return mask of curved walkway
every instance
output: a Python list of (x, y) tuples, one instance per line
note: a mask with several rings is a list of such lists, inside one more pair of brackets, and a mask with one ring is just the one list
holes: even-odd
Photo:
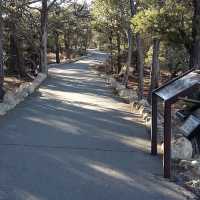
[(106, 87), (105, 83), (95, 72), (90, 70), (88, 66), (105, 59), (105, 55), (94, 51), (90, 57), (72, 64), (64, 64), (51, 66), (49, 78), (37, 92), (5, 117), (0, 119), (0, 200), (121, 200), (187, 200), (189, 194), (179, 187), (162, 179), (162, 164), (160, 158), (149, 156), (149, 144), (148, 135), (145, 129), (139, 122), (136, 114), (132, 114), (128, 112), (128, 106), (112, 96), (112, 91)]

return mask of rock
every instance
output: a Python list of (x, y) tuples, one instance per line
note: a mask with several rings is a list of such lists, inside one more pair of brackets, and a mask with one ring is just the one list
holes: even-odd
[(29, 95), (33, 93), (34, 92), (36, 88), (35, 88), (34, 84), (31, 84), (28, 89), (28, 93)]
[(110, 84), (112, 88), (116, 88), (117, 87), (117, 83), (116, 79), (115, 79), (111, 77), (109, 81), (110, 81)]
[(120, 91), (121, 90), (125, 90), (127, 88), (125, 86), (118, 82), (117, 81), (116, 90)]
[(132, 96), (136, 98), (139, 98), (137, 96), (137, 92), (132, 89), (130, 91), (130, 96)]
[(16, 105), (22, 101), (30, 94), (34, 92), (37, 87), (46, 79), (47, 75), (42, 73), (39, 73), (38, 75), (32, 83), (24, 83), (20, 85), (20, 87), (11, 92), (12, 91), (8, 91), (4, 96), (3, 103), (0, 104), (0, 115), (5, 115), (9, 110), (13, 109)]
[(29, 83), (25, 83), (21, 85), (20, 86), (15, 96), (19, 99), (22, 100), (28, 96), (28, 89), (30, 85)]
[(130, 102), (130, 99), (129, 101), (131, 106), (131, 110), (130, 108), (131, 112), (135, 112), (135, 101)]
[(200, 160), (193, 160), (191, 163), (193, 173), (198, 176), (200, 176)]
[(138, 111), (140, 108), (141, 106), (142, 105), (138, 103), (137, 102), (135, 107)]
[(145, 121), (146, 121), (146, 124), (147, 128), (151, 128), (152, 121), (151, 117), (147, 117)]
[(40, 86), (40, 85), (47, 77), (47, 75), (42, 73), (39, 73), (38, 75), (32, 83), (34, 85), (35, 89)]
[(129, 99), (129, 103), (133, 103), (133, 105), (135, 100), (137, 100), (133, 97), (129, 96), (128, 101)]
[(143, 111), (143, 112), (147, 113), (151, 115), (152, 112), (152, 108), (150, 107), (145, 107)]
[(129, 89), (123, 89), (119, 91), (119, 96), (123, 98), (128, 98), (130, 93)]
[(142, 117), (145, 121), (147, 118), (151, 118), (151, 114), (150, 114), (146, 112), (142, 114)]
[(191, 162), (188, 160), (181, 160), (179, 163), (179, 167), (180, 167), (185, 170), (189, 170), (191, 167)]
[(14, 95), (11, 91), (9, 91), (4, 95), (3, 102), (3, 103), (11, 105), (16, 105), (16, 103), (15, 99), (16, 99)]
[(192, 158), (192, 156), (193, 150), (192, 145), (190, 141), (184, 137), (179, 137), (181, 138), (175, 139), (176, 140), (172, 141), (171, 148), (171, 158), (175, 160), (180, 160), (178, 159), (184, 160), (188, 160)]
[(0, 103), (0, 115), (2, 116), (6, 114), (6, 113), (9, 109), (9, 105), (4, 103)]
[(186, 171), (190, 171), (192, 174), (192, 175), (196, 177), (196, 176), (200, 176), (200, 160), (181, 160), (179, 163), (179, 165), (182, 169)]
[(138, 112), (139, 110), (139, 114), (143, 114), (143, 112), (145, 108), (142, 104), (141, 107), (140, 105)]
[(139, 104), (143, 105), (145, 107), (150, 107), (150, 106), (147, 100), (145, 99), (143, 99), (139, 101)]
[(137, 94), (134, 90), (129, 90), (129, 102), (131, 103), (137, 100), (138, 99)]
[(133, 67), (129, 67), (129, 70), (128, 70), (131, 75), (133, 74), (135, 68)]

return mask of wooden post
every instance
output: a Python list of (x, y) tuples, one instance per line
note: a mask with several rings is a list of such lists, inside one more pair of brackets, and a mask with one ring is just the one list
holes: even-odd
[(164, 109), (164, 156), (163, 161), (164, 173), (164, 177), (166, 178), (170, 178), (171, 172), (171, 104), (167, 102), (165, 102)]
[(4, 97), (5, 92), (3, 88), (4, 78), (4, 74), (3, 59), (3, 26), (2, 11), (2, 0), (0, 0), (0, 101), (4, 100), (3, 99), (3, 95)]
[(153, 155), (157, 155), (157, 97), (155, 93), (152, 93), (152, 120), (151, 135), (151, 154)]

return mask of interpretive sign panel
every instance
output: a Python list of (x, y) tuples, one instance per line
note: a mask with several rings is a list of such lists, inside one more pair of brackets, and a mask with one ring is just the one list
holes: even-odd
[(200, 84), (200, 73), (197, 71), (193, 71), (179, 79), (169, 84), (157, 91), (155, 93), (164, 100), (168, 100), (184, 91), (191, 88), (192, 87), (197, 84)]
[(190, 115), (183, 125), (180, 127), (180, 129), (186, 137), (189, 137), (196, 128), (198, 128), (199, 125), (200, 127), (200, 120), (196, 117), (194, 115)]

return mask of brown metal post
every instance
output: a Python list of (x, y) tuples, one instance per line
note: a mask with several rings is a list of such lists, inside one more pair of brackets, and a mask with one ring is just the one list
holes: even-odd
[(164, 109), (164, 156), (163, 161), (164, 173), (164, 177), (166, 178), (170, 178), (171, 172), (171, 104), (167, 102), (165, 102)]
[(157, 155), (157, 97), (155, 93), (152, 93), (152, 120), (151, 135), (151, 154), (153, 155)]

